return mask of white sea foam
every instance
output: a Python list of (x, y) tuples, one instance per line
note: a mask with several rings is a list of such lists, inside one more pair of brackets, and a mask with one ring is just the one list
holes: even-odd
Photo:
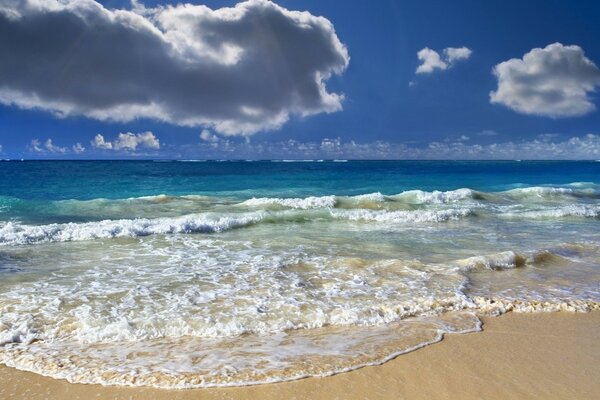
[[(478, 318), (470, 312), (451, 312), (441, 316), (426, 317), (374, 327), (349, 327), (342, 331), (334, 329), (323, 329), (292, 331), (262, 336), (246, 335), (243, 340), (229, 339), (199, 340), (188, 337), (180, 340), (126, 342), (118, 345), (76, 346), (68, 342), (53, 343), (50, 347), (43, 342), (37, 342), (26, 349), (21, 346), (12, 346), (5, 352), (0, 352), (0, 361), (14, 367), (78, 383), (133, 386), (151, 386), (164, 389), (208, 387), (221, 387), (280, 382), (312, 376), (325, 376), (348, 371), (365, 366), (381, 364), (399, 355), (412, 351), (441, 340), (444, 334), (473, 332), (481, 330), (481, 324)], [(62, 356), (68, 351), (70, 361), (64, 364)], [(322, 368), (325, 360), (328, 368)]]
[(600, 206), (592, 205), (572, 204), (574, 205), (570, 205), (559, 207), (553, 207), (535, 210), (520, 211), (512, 212), (507, 212), (500, 214), (502, 217), (509, 218), (547, 219), (571, 217), (590, 218), (600, 218)]
[(418, 204), (437, 204), (457, 202), (468, 199), (474, 199), (477, 193), (471, 189), (465, 188), (448, 191), (434, 191), (430, 192), (419, 190), (414, 190), (406, 191), (390, 197), (402, 201)]
[[(38, 281), (26, 282), (0, 292), (0, 361), (9, 365), (74, 382), (150, 386), (169, 388), (224, 386), (264, 383), (339, 372), (384, 361), (393, 356), (439, 340), (443, 332), (477, 331), (479, 325), (472, 312), (493, 315), (509, 311), (531, 312), (565, 310), (582, 311), (599, 308), (594, 301), (569, 298), (545, 301), (508, 298), (492, 294), (469, 296), (466, 292), (469, 272), (477, 269), (499, 275), (498, 269), (522, 267), (536, 258), (512, 251), (473, 257), (447, 265), (392, 259), (374, 260), (315, 255), (314, 249), (292, 247), (285, 251), (253, 246), (252, 242), (224, 241), (216, 237), (196, 236), (166, 236), (96, 248), (85, 246), (71, 248), (66, 259), (55, 262), (78, 263)], [(318, 362), (328, 356), (326, 369)], [(40, 254), (40, 262), (47, 262), (48, 257)]]
[(266, 214), (262, 212), (256, 212), (237, 215), (214, 215), (208, 214), (194, 215), (172, 218), (137, 219), (106, 220), (95, 222), (40, 225), (25, 225), (9, 222), (0, 227), (0, 244), (7, 245), (29, 244), (43, 242), (58, 242), (75, 241), (121, 237), (137, 237), (158, 234), (191, 233), (207, 233), (220, 232), (230, 229), (249, 225), (258, 222), (264, 218)]
[(92, 240), (122, 237), (140, 237), (152, 235), (202, 233), (216, 233), (251, 225), (264, 221), (285, 223), (295, 221), (299, 222), (325, 218), (342, 219), (353, 221), (385, 222), (394, 224), (443, 222), (462, 218), (471, 215), (473, 211), (467, 208), (432, 210), (394, 211), (359, 209), (330, 209), (326, 215), (317, 210), (311, 211), (309, 207), (313, 204), (332, 204), (318, 199), (299, 203), (292, 201), (283, 204), (293, 204), (298, 210), (270, 212), (260, 210), (251, 212), (222, 214), (216, 213), (193, 214), (188, 216), (149, 219), (145, 218), (131, 219), (105, 220), (95, 222), (37, 225), (26, 225), (11, 221), (0, 226), (0, 245), (11, 245)]
[(241, 205), (252, 207), (262, 207), (276, 205), (296, 209), (327, 208), (335, 207), (337, 201), (335, 196), (325, 196), (319, 197), (312, 196), (304, 198), (252, 198), (241, 203)]
[(574, 201), (578, 198), (587, 198), (596, 199), (600, 197), (597, 185), (592, 185), (584, 183), (572, 183), (574, 184), (565, 185), (568, 187), (560, 187), (538, 186), (512, 189), (505, 192), (499, 193), (505, 195), (514, 200), (523, 202), (532, 201), (565, 201), (570, 202)]
[(416, 204), (436, 204), (453, 203), (469, 199), (474, 199), (478, 196), (478, 192), (465, 188), (449, 191), (434, 191), (430, 192), (418, 190), (407, 191), (394, 195), (387, 196), (379, 192), (369, 193), (352, 196), (311, 196), (303, 198), (274, 198), (268, 197), (258, 198), (254, 198), (244, 201), (241, 205), (256, 207), (275, 205), (291, 208), (301, 209), (320, 208), (333, 208), (340, 204), (344, 204), (348, 207), (352, 206), (356, 208), (360, 208), (366, 203), (402, 202)]
[(574, 190), (570, 188), (556, 187), (529, 187), (512, 189), (507, 191), (508, 194), (521, 195), (529, 196), (530, 195), (541, 197), (549, 195), (562, 194), (573, 194)]
[(395, 211), (384, 211), (361, 209), (343, 210), (331, 209), (331, 215), (336, 218), (347, 219), (351, 221), (366, 221), (394, 223), (400, 224), (438, 222), (443, 222), (451, 220), (457, 220), (468, 216), (473, 215), (473, 210), (468, 208), (455, 208), (451, 209), (431, 210)]
[(386, 196), (379, 192), (375, 192), (373, 193), (369, 193), (350, 197), (348, 198), (357, 202), (367, 201), (372, 202), (382, 202), (386, 201)]
[(301, 198), (276, 198), (270, 197), (252, 198), (241, 203), (239, 205), (250, 207), (261, 207), (278, 206), (286, 208), (308, 210), (306, 209), (327, 208), (332, 208), (342, 206), (356, 208), (360, 208), (369, 203), (384, 203), (388, 199), (383, 194), (376, 192), (353, 196), (336, 196), (332, 195), (324, 196), (312, 196)]
[(533, 300), (506, 299), (501, 297), (492, 297), (472, 296), (472, 300), (476, 306), (479, 313), (483, 315), (498, 315), (510, 312), (531, 313), (568, 311), (569, 312), (588, 312), (596, 310), (600, 310), (600, 302), (574, 299), (553, 301)]

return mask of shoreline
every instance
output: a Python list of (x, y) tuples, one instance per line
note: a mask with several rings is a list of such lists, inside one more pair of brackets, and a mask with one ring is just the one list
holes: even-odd
[(446, 335), (442, 341), (399, 356), (381, 365), (364, 367), (348, 372), (321, 378), (317, 377), (279, 383), (240, 387), (166, 390), (162, 389), (75, 384), (0, 365), (0, 398), (13, 399), (124, 399), (175, 399), (179, 400), (198, 399), (331, 399), (335, 398), (352, 399), (376, 398), (385, 399), (481, 399), (567, 399), (600, 397), (600, 366), (596, 363), (600, 356), (600, 310), (587, 313), (572, 313), (568, 312), (521, 314), (512, 312), (499, 317), (483, 317), (483, 332)]

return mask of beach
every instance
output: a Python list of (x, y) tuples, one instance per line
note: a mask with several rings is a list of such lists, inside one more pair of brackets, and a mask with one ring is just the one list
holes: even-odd
[(484, 318), (483, 332), (447, 335), (443, 341), (400, 356), (386, 363), (324, 378), (308, 378), (290, 382), (233, 388), (173, 390), (73, 384), (2, 366), (0, 370), (0, 399), (71, 399), (128, 400), (141, 399), (172, 400), (205, 399), (440, 399), (591, 399), (600, 397), (600, 347), (597, 343), (600, 339), (600, 311), (587, 313), (571, 313), (567, 312), (528, 314), (510, 313), (496, 318)]

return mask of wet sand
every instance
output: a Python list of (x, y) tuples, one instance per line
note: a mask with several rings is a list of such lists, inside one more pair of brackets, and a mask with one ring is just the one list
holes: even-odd
[(484, 318), (484, 332), (448, 336), (441, 342), (401, 356), (380, 366), (369, 367), (325, 378), (310, 378), (291, 382), (236, 388), (180, 390), (162, 390), (147, 388), (132, 388), (74, 384), (0, 366), (0, 399), (41, 399), (98, 400), (171, 399), (181, 400), (200, 399), (416, 399), (587, 399), (600, 398), (600, 311), (583, 314), (566, 313), (522, 314), (512, 313), (496, 318)]

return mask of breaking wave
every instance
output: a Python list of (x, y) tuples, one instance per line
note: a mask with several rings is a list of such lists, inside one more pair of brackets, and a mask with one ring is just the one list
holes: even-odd
[(519, 218), (542, 219), (552, 219), (569, 217), (592, 218), (600, 218), (600, 206), (594, 205), (567, 205), (569, 206), (558, 207), (554, 207), (536, 210), (531, 210), (503, 213), (502, 216), (508, 218)]
[(0, 228), (0, 244), (6, 245), (29, 244), (44, 242), (60, 242), (123, 237), (137, 237), (158, 234), (191, 233), (210, 233), (219, 232), (256, 223), (264, 218), (265, 213), (258, 212), (234, 216), (216, 216), (202, 215), (186, 216), (175, 218), (105, 220), (96, 222), (40, 225), (22, 225), (10, 221)]
[(38, 225), (29, 225), (11, 222), (0, 225), (0, 245), (10, 245), (31, 244), (47, 242), (61, 242), (124, 237), (140, 237), (152, 235), (210, 233), (218, 233), (233, 229), (251, 226), (261, 222), (270, 223), (287, 223), (332, 220), (339, 220), (373, 222), (396, 224), (423, 223), (436, 223), (463, 218), (473, 214), (472, 210), (465, 208), (442, 210), (385, 211), (363, 210), (340, 210), (336, 209), (326, 210), (293, 210), (272, 212), (266, 211), (220, 214), (215, 213), (197, 214), (177, 217), (146, 219), (148, 218), (108, 220), (93, 222)]

